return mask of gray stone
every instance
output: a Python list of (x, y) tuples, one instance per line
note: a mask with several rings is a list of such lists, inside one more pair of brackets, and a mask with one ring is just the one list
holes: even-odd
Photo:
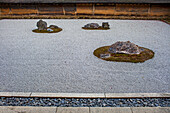
[(112, 55), (109, 54), (100, 54), (100, 58), (108, 58)]
[(132, 54), (140, 54), (141, 51), (138, 46), (133, 43), (132, 43), (129, 41), (123, 42), (119, 41), (117, 42), (112, 45), (111, 46), (108, 51), (112, 53), (117, 53)]
[(60, 28), (58, 26), (54, 25), (50, 25), (49, 28), (56, 28), (54, 29)]
[(102, 25), (103, 28), (105, 28), (109, 29), (110, 24), (109, 26), (108, 22), (103, 22)]
[(37, 23), (38, 30), (47, 30), (47, 23), (45, 21), (41, 20), (40, 19)]
[(47, 31), (52, 32), (53, 30), (49, 28), (48, 27)]
[(95, 23), (90, 23), (84, 26), (86, 28), (99, 28), (99, 24)]

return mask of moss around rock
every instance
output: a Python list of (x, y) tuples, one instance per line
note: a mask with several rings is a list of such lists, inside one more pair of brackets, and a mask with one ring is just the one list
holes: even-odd
[(53, 31), (44, 30), (40, 30), (36, 29), (32, 30), (33, 32), (38, 33), (57, 33), (63, 30), (60, 28), (49, 28), (53, 30)]
[(101, 26), (98, 28), (88, 28), (82, 27), (82, 29), (87, 30), (109, 30), (111, 28), (104, 28)]
[[(139, 47), (140, 49), (144, 49), (143, 50), (140, 54), (132, 54), (134, 55), (128, 54), (120, 54), (116, 53), (118, 54), (108, 52), (108, 49), (111, 47), (109, 46), (103, 46), (105, 47), (101, 47), (95, 50), (93, 54), (97, 57), (104, 60), (109, 61), (124, 62), (130, 62), (134, 63), (145, 62), (145, 61), (153, 58), (154, 56), (154, 52), (151, 50), (143, 47)], [(108, 54), (111, 56), (107, 58), (101, 58), (101, 54)]]

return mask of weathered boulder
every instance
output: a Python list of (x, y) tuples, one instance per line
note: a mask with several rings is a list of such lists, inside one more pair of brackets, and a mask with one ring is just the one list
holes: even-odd
[(41, 20), (40, 19), (37, 23), (38, 30), (47, 30), (47, 23), (45, 21)]
[(49, 28), (56, 28), (54, 29), (60, 28), (58, 26), (54, 25), (50, 25)]
[(88, 28), (97, 28), (95, 29), (99, 28), (99, 24), (95, 23), (90, 23), (86, 25), (83, 27)]
[(129, 41), (123, 42), (119, 41), (117, 42), (112, 45), (111, 46), (108, 51), (111, 53), (117, 53), (132, 54), (140, 54), (141, 51), (138, 46), (133, 43), (132, 43)]
[(103, 28), (105, 28), (109, 29), (109, 25), (110, 26), (108, 22), (103, 22), (102, 25)]

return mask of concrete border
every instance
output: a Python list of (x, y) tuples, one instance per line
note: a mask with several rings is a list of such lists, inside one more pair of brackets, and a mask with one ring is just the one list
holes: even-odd
[(0, 97), (30, 97), (31, 93), (32, 92), (0, 92)]
[(42, 97), (46, 98), (44, 97), (51, 98), (170, 98), (170, 93), (46, 93), (30, 92), (0, 92), (0, 97)]
[(106, 94), (106, 98), (170, 98), (170, 93), (106, 93), (105, 96)]
[(103, 93), (32, 93), (30, 97), (44, 97), (59, 98), (105, 98), (105, 94)]
[(170, 111), (170, 107), (43, 107), (27, 106), (0, 106), (0, 113), (169, 113)]

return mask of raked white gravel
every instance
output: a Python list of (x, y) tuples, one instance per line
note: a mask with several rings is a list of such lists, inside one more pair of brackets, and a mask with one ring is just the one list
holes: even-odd
[[(62, 32), (51, 34), (41, 34), (33, 33), (32, 30), (36, 28), (37, 19), (17, 20), (5, 20), (0, 20), (0, 92), (37, 92), (70, 93), (101, 93), (105, 92), (110, 93), (161, 93), (170, 92), (170, 26), (167, 24), (160, 21), (136, 20), (78, 20), (60, 19), (56, 20), (52, 19), (44, 19), (48, 25), (54, 24), (62, 28)], [(99, 47), (113, 44), (117, 41), (128, 41), (128, 40), (140, 46), (148, 48), (155, 52), (155, 57), (143, 63), (138, 63), (110, 62), (99, 59), (92, 54), (94, 50)], [(102, 31), (100, 30), (94, 30), (90, 31), (81, 29), (84, 25), (92, 22), (96, 22), (100, 24), (103, 22), (109, 22), (111, 29)]]

